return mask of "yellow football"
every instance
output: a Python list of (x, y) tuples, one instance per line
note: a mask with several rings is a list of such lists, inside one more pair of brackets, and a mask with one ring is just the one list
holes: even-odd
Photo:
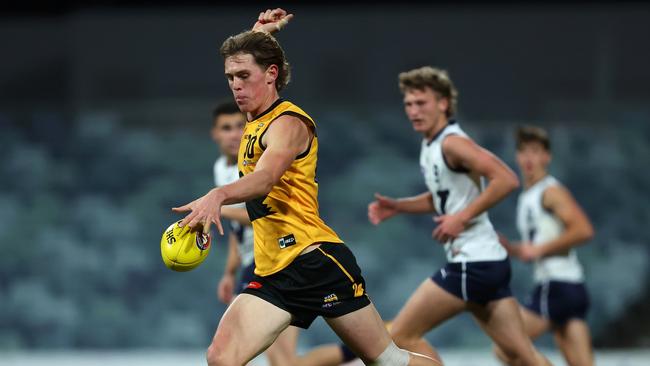
[(201, 264), (209, 254), (211, 245), (211, 238), (209, 234), (198, 231), (191, 231), (188, 226), (183, 227), (179, 227), (180, 220), (169, 226), (163, 233), (161, 240), (161, 252), (162, 258), (166, 266), (172, 270), (182, 272), (192, 270)]

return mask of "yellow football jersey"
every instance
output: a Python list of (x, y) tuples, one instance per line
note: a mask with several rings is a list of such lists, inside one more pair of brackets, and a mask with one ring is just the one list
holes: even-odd
[(293, 115), (314, 130), (314, 136), (308, 149), (297, 157), (268, 195), (246, 202), (247, 211), (253, 226), (254, 242), (255, 274), (265, 276), (278, 272), (287, 266), (309, 245), (319, 242), (341, 243), (342, 241), (333, 230), (326, 225), (320, 217), (317, 198), (318, 188), (316, 176), (318, 141), (315, 131), (316, 126), (311, 117), (298, 107), (290, 102), (279, 99), (269, 109), (246, 124), (239, 151), (238, 166), (240, 178), (255, 171), (256, 164), (265, 149), (261, 141), (263, 136), (271, 124), (281, 115)]

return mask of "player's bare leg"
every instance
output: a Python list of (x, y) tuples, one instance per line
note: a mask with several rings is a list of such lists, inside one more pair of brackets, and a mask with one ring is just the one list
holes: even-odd
[(569, 366), (593, 366), (593, 353), (591, 343), (591, 338), (589, 328), (585, 321), (580, 319), (571, 319), (564, 325), (554, 330), (555, 342), (562, 352)]
[(340, 346), (335, 344), (326, 344), (328, 345), (323, 345), (310, 350), (307, 354), (298, 357), (294, 366), (337, 366), (343, 363), (344, 356)]
[[(537, 314), (521, 306), (520, 307), (520, 314), (522, 318), (526, 334), (533, 340), (537, 338), (550, 329), (550, 322)], [(510, 365), (513, 361), (508, 359), (505, 353), (496, 345), (494, 345), (494, 351), (496, 356), (504, 363)]]
[(552, 365), (549, 361), (535, 349), (530, 339), (525, 331), (518, 304), (513, 297), (508, 297), (490, 302), (484, 306), (470, 303), (468, 304), (468, 308), (472, 313), (477, 322), (485, 332), (491, 338), (510, 361), (512, 366), (523, 366)]
[[(291, 322), (291, 314), (260, 298), (247, 294), (240, 294), (227, 309), (222, 318), (207, 352), (208, 366), (243, 366), (266, 349)], [(264, 313), (263, 317), (255, 316)]]
[(423, 338), (426, 333), (440, 324), (465, 310), (465, 302), (447, 292), (428, 277), (414, 292), (395, 318), (390, 329), (391, 335), (398, 346), (407, 350), (423, 354), (440, 361), (440, 357), (433, 347)]
[[(337, 318), (325, 318), (328, 324), (351, 350), (366, 364), (375, 365), (375, 363), (385, 351), (395, 347), (383, 321), (376, 310), (373, 303), (363, 308)], [(408, 366), (423, 366), (427, 365), (434, 366), (440, 365), (440, 363), (426, 356), (416, 353), (408, 352)]]
[(271, 366), (290, 366), (296, 364), (296, 347), (299, 330), (297, 327), (290, 326), (282, 332), (265, 352)]

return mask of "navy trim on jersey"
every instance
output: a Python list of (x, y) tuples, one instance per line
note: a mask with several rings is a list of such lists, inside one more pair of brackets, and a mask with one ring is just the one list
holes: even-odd
[[(465, 173), (465, 174), (470, 172), (469, 170), (463, 167), (459, 168), (452, 167), (448, 161), (444, 152), (442, 149), (442, 143), (441, 145), (441, 154), (443, 158), (443, 160), (448, 169), (454, 172), (459, 173)], [(463, 137), (462, 136), (455, 133), (450, 133), (452, 134), (446, 135), (449, 136), (454, 135)]]
[(452, 125), (457, 123), (455, 119), (451, 119), (451, 121), (450, 119), (445, 127), (444, 127), (439, 131), (428, 141), (427, 142), (427, 146), (430, 146), (431, 143), (436, 140), (449, 125)]

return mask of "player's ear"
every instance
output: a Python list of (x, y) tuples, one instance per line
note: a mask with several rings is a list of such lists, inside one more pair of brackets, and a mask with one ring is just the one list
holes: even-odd
[(446, 98), (438, 98), (438, 106), (439, 110), (446, 113), (449, 107), (449, 100)]
[(265, 80), (267, 84), (273, 84), (277, 78), (279, 73), (279, 70), (277, 66), (278, 65), (272, 64), (267, 69), (265, 73)]

